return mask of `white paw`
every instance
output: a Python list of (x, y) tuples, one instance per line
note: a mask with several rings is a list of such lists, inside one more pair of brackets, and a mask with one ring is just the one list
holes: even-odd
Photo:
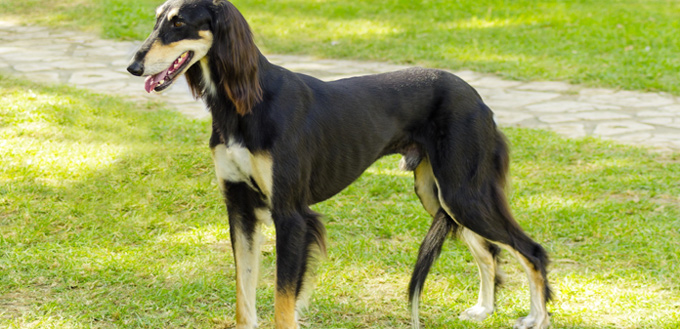
[(550, 321), (548, 316), (543, 316), (541, 320), (533, 317), (527, 316), (528, 317), (519, 318), (513, 328), (516, 329), (547, 329), (550, 325)]
[(464, 311), (459, 317), (459, 319), (463, 320), (480, 322), (486, 319), (489, 315), (493, 313), (493, 308), (488, 308), (480, 305), (476, 305)]

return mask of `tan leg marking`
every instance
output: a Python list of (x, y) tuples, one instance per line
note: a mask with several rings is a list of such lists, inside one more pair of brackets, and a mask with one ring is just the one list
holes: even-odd
[(273, 161), (271, 155), (266, 152), (259, 152), (255, 154), (250, 154), (250, 160), (252, 168), (252, 176), (255, 182), (258, 186), (263, 194), (267, 197), (268, 201), (271, 205), (271, 200), (273, 185)]
[(510, 252), (520, 263), (524, 269), (527, 275), (529, 283), (531, 301), (530, 302), (530, 312), (528, 316), (518, 319), (514, 327), (516, 329), (527, 329), (531, 328), (536, 329), (544, 329), (550, 327), (550, 321), (548, 312), (546, 306), (544, 293), (545, 291), (544, 279), (541, 273), (534, 268), (533, 264), (520, 253), (513, 248), (506, 245), (501, 244), (502, 247)]
[(492, 255), (485, 245), (487, 240), (465, 227), (461, 233), (461, 237), (467, 245), (475, 260), (478, 267), (480, 279), (480, 287), (478, 301), (476, 305), (466, 310), (460, 315), (460, 319), (464, 320), (479, 321), (483, 321), (489, 315), (493, 313), (495, 305), (495, 283), (496, 263)]
[(437, 186), (431, 165), (428, 158), (426, 156), (417, 167), (414, 172), (416, 193), (427, 212), (434, 217), (440, 208), (441, 206), (438, 196), (434, 192), (434, 187)]
[(235, 232), (233, 241), (234, 255), (236, 266), (236, 313), (237, 329), (251, 329), (257, 327), (256, 293), (257, 281), (259, 277), (260, 257), (260, 248), (262, 239), (261, 226), (258, 224), (252, 238), (252, 244), (249, 243), (245, 235), (239, 232)]
[(275, 317), (276, 329), (296, 329), (298, 328), (296, 316), (296, 300), (294, 292), (282, 291), (277, 291), (275, 298)]

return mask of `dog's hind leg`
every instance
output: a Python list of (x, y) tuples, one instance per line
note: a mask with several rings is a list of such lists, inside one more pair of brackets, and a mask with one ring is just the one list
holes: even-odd
[[(471, 126), (468, 131), (456, 131), (472, 140), (458, 144), (431, 157), (433, 172), (438, 183), (439, 199), (446, 212), (462, 226), (487, 240), (506, 248), (517, 257), (527, 272), (531, 291), (531, 313), (525, 318), (518, 320), (516, 328), (524, 329), (528, 328), (543, 329), (549, 327), (549, 317), (546, 306), (551, 296), (546, 273), (548, 259), (546, 251), (524, 233), (511, 214), (504, 191), (505, 179), (508, 169), (508, 155), (505, 140), (498, 131)], [(460, 157), (466, 158), (462, 166)]]
[(478, 266), (480, 281), (480, 287), (478, 301), (476, 305), (466, 310), (460, 315), (460, 319), (474, 321), (482, 321), (492, 314), (495, 308), (495, 286), (501, 282), (502, 276), (498, 267), (497, 257), (500, 250), (498, 246), (490, 243), (485, 239), (467, 228), (461, 230), (460, 235), (470, 250)]
[(417, 260), (414, 268), (409, 286), (409, 300), (411, 309), (412, 325), (413, 328), (419, 328), (419, 303), (424, 283), (432, 265), (439, 255), (446, 238), (457, 228), (457, 224), (442, 210), (437, 195), (437, 187), (428, 158), (424, 156), (414, 171), (414, 188), (416, 193), (427, 212), (433, 217), (433, 221), (427, 234), (420, 246)]
[[(437, 184), (428, 158), (424, 157), (414, 171), (415, 181), (415, 191), (424, 207), (433, 217), (433, 222), (429, 232), (421, 245), (417, 261), (409, 287), (409, 298), (411, 305), (413, 327), (419, 327), (418, 311), (420, 294), (430, 267), (440, 253), (441, 248), (449, 233), (459, 231), (456, 222), (442, 209), (439, 201)], [(500, 283), (500, 272), (496, 263), (499, 250), (497, 246), (489, 243), (478, 235), (467, 229), (463, 229), (459, 234), (466, 243), (478, 265), (481, 282), (479, 300), (478, 304), (463, 313), (460, 319), (481, 321), (494, 311), (495, 283)]]

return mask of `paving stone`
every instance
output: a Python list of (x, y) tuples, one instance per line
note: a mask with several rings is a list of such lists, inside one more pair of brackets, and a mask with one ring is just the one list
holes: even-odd
[[(41, 71), (64, 70), (92, 69), (97, 68), (103, 68), (106, 66), (104, 64), (91, 62), (83, 62), (68, 60), (69, 61), (48, 62), (44, 62), (34, 61), (27, 64), (25, 63), (14, 65), (14, 69), (21, 72), (34, 72)], [(104, 70), (101, 70), (100, 73), (104, 72)]]
[(669, 118), (656, 118), (646, 119), (642, 121), (642, 122), (650, 124), (659, 125), (667, 127), (675, 128), (680, 129), (680, 118), (673, 118), (667, 117)]
[(574, 116), (580, 119), (585, 120), (591, 121), (604, 120), (614, 120), (630, 118), (630, 115), (624, 114), (617, 112), (599, 111), (597, 112), (587, 112), (575, 113)]
[(617, 111), (623, 108), (619, 106), (610, 105), (606, 104), (596, 104), (583, 102), (571, 101), (559, 101), (552, 103), (543, 103), (532, 105), (526, 108), (531, 110), (536, 111), (542, 110), (544, 112), (548, 112), (552, 111), (562, 113), (566, 113), (581, 112), (597, 110), (612, 110)]
[(628, 142), (636, 143), (640, 143), (649, 140), (653, 137), (653, 134), (649, 133), (635, 133), (631, 134), (625, 134), (618, 137), (617, 136), (617, 140)]
[(572, 115), (562, 114), (555, 114), (553, 115), (546, 115), (538, 117), (539, 121), (551, 124), (554, 123), (560, 123), (578, 121), (580, 119)]
[(594, 135), (603, 136), (609, 136), (623, 134), (627, 134), (635, 132), (650, 130), (654, 130), (654, 126), (648, 125), (633, 121), (623, 121), (619, 122), (611, 122), (598, 124), (595, 129), (593, 133)]
[(9, 53), (10, 54), (17, 54), (25, 50), (25, 48), (2, 46), (0, 46), (0, 54), (5, 54)]
[(11, 34), (3, 36), (3, 39), (7, 40), (11, 40), (34, 39), (47, 39), (50, 37), (49, 32), (41, 31), (18, 31), (16, 31), (21, 33), (19, 33)]
[(73, 51), (73, 57), (91, 57), (96, 56), (106, 58), (120, 58), (129, 57), (129, 52), (125, 49), (118, 48), (112, 47), (104, 47), (100, 48), (82, 49)]
[(501, 125), (512, 125), (516, 124), (525, 120), (531, 119), (534, 117), (528, 114), (518, 113), (511, 111), (498, 110), (494, 110), (494, 118), (497, 123)]
[(591, 96), (596, 95), (594, 96), (605, 95), (609, 95), (613, 94), (617, 92), (616, 90), (600, 88), (583, 88), (579, 91), (579, 95), (584, 96)]
[(680, 114), (680, 104), (674, 104), (672, 105), (661, 107), (658, 109), (660, 110), (668, 112)]
[(468, 83), (470, 83), (478, 80), (482, 78), (484, 76), (480, 74), (472, 71), (466, 70), (462, 71), (459, 71), (451, 72), (460, 78)]
[(620, 106), (642, 108), (650, 108), (673, 104), (674, 102), (674, 98), (655, 93), (648, 93), (648, 94), (630, 91), (621, 91), (611, 94), (590, 95), (586, 97), (582, 97), (582, 100), (598, 103), (612, 104)]
[(652, 117), (673, 117), (677, 115), (675, 114), (670, 112), (660, 111), (649, 110), (647, 111), (643, 111), (637, 112), (637, 116), (639, 117), (643, 117), (647, 118)]
[(475, 87), (475, 88), (479, 87), (484, 88), (490, 88), (505, 89), (514, 87), (519, 86), (523, 82), (505, 80), (495, 77), (487, 76), (477, 80), (472, 81), (471, 85)]
[(118, 92), (124, 89), (128, 84), (122, 81), (111, 81), (113, 82), (100, 83), (96, 83), (90, 84), (88, 88), (106, 93), (111, 93)]
[(17, 58), (8, 58), (13, 62), (21, 64), (34, 65), (38, 65), (43, 64), (47, 65), (51, 63), (59, 61), (66, 62), (74, 62), (73, 57), (67, 56), (64, 54), (56, 54), (53, 52), (28, 53), (28, 50), (20, 54)]
[(508, 108), (517, 108), (536, 103), (541, 102), (560, 97), (561, 95), (557, 93), (537, 92), (506, 90), (501, 92), (498, 92), (485, 98), (485, 103), (491, 107)]
[(68, 82), (77, 85), (83, 86), (87, 86), (91, 84), (109, 81), (117, 81), (123, 78), (127, 78), (129, 77), (121, 73), (102, 70), (92, 70), (88, 71), (84, 71), (73, 73), (71, 77)]
[(557, 123), (579, 121), (595, 121), (612, 120), (627, 119), (631, 117), (630, 115), (614, 112), (596, 112), (583, 112), (568, 114), (560, 114), (539, 116), (540, 121), (548, 123)]
[(565, 92), (575, 89), (575, 86), (562, 82), (541, 81), (539, 82), (531, 82), (520, 85), (514, 88), (519, 90), (542, 91)]
[(545, 113), (563, 113), (571, 111), (590, 111), (595, 109), (595, 106), (592, 104), (584, 102), (568, 101), (556, 101), (552, 102), (546, 102), (527, 106), (527, 109), (531, 111)]
[(561, 135), (571, 138), (579, 138), (587, 136), (586, 130), (585, 129), (585, 125), (580, 123), (576, 123), (572, 124), (553, 124), (548, 127), (553, 131)]
[(109, 63), (111, 64), (110, 65), (114, 67), (118, 67), (126, 71), (128, 65), (129, 65), (131, 58), (124, 57), (126, 58), (118, 58)]

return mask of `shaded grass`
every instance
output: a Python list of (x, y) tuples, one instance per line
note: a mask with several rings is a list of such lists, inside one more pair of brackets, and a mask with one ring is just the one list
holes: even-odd
[[(216, 184), (207, 145), (210, 123), (189, 120), (154, 103), (139, 105), (66, 87), (46, 87), (13, 79), (0, 78), (0, 327), (78, 328), (222, 328), (234, 325), (234, 271), (226, 216)], [(550, 251), (553, 262), (549, 272), (557, 298), (550, 306), (555, 328), (677, 328), (680, 324), (680, 260), (679, 155), (656, 155), (645, 150), (592, 139), (568, 140), (548, 132), (505, 128), (513, 146), (511, 205), (524, 228)], [(308, 328), (407, 328), (406, 287), (419, 243), (429, 227), (429, 218), (414, 195), (410, 174), (396, 170), (397, 156), (376, 162), (357, 182), (331, 200), (314, 207), (324, 215), (329, 237), (329, 254), (318, 270), (318, 287), (302, 323)], [(423, 296), (422, 323), (427, 328), (506, 328), (528, 311), (528, 294), (524, 277), (514, 260), (503, 257), (509, 280), (498, 296), (499, 310), (481, 325), (458, 321), (457, 315), (475, 302), (478, 280), (472, 257), (458, 241), (447, 244), (429, 279)], [(263, 328), (273, 328), (274, 253), (271, 228), (264, 252), (258, 309)]]
[[(498, 74), (507, 78), (530, 80), (560, 80), (587, 85), (629, 89), (657, 90), (680, 94), (680, 57), (680, 39), (676, 35), (680, 25), (680, 2), (671, 0), (634, 0), (601, 2), (593, 0), (568, 1), (558, 0), (546, 1), (526, 0), (516, 1), (494, 0), (473, 1), (407, 0), (346, 1), (336, 0), (285, 0), (275, 1), (253, 0), (238, 0), (234, 2), (252, 26), (259, 44), (268, 52), (279, 53), (310, 54), (324, 57), (366, 59), (453, 69), (470, 69)], [(155, 0), (84, 0), (74, 1), (5, 0), (0, 6), (3, 17), (17, 17), (27, 22), (96, 30), (109, 38), (142, 39), (151, 31), (154, 20), (154, 8), (162, 2)]]

